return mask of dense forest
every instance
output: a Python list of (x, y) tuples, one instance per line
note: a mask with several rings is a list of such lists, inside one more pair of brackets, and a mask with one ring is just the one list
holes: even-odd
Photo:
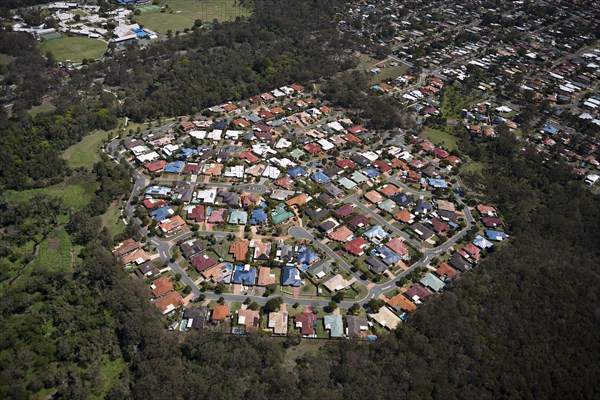
[[(418, 310), (404, 325), (377, 343), (327, 342), (317, 351), (306, 351), (293, 340), (167, 332), (143, 282), (129, 278), (108, 250), (114, 243), (98, 221), (112, 200), (129, 192), (128, 169), (104, 158), (89, 172), (99, 187), (88, 206), (75, 213), (56, 199), (37, 197), (25, 204), (0, 204), (1, 258), (21, 265), (27, 277), (0, 270), (0, 398), (21, 399), (50, 396), (67, 399), (102, 398), (327, 399), (450, 399), (547, 398), (590, 399), (600, 397), (600, 317), (598, 293), (600, 256), (600, 200), (574, 183), (565, 165), (522, 157), (517, 140), (508, 132), (495, 141), (471, 142), (464, 138), (461, 148), (486, 166), (481, 174), (466, 174), (465, 181), (483, 200), (498, 205), (513, 235), (509, 243), (490, 255), (474, 270)], [(51, 82), (38, 93), (38, 88), (22, 85), (16, 94), (21, 102), (11, 116), (0, 114), (0, 188), (24, 189), (54, 183), (71, 173), (59, 153), (94, 128), (111, 129), (124, 114), (139, 120), (198, 111), (205, 106), (250, 95), (292, 81), (304, 82), (345, 69), (344, 38), (338, 38), (329, 22), (341, 1), (312, 1), (289, 3), (282, 0), (256, 0), (253, 19), (215, 26), (215, 30), (186, 35), (77, 72), (60, 86), (53, 61), (38, 54), (40, 78)], [(362, 108), (363, 115), (381, 128), (407, 122), (380, 98), (364, 98), (361, 77), (343, 74), (324, 85), (325, 96), (345, 106)], [(30, 266), (28, 258), (20, 260), (12, 249), (27, 242), (37, 243), (56, 227), (64, 227), (79, 250), (73, 270), (58, 270), (49, 265)], [(55, 111), (31, 117), (24, 110), (51, 89), (58, 103)], [(29, 40), (12, 34), (0, 37), (4, 51), (18, 57), (36, 52), (34, 47), (8, 45), (9, 40)], [(90, 82), (102, 77), (106, 85), (118, 87), (125, 105)], [(24, 82), (16, 69), (11, 75), (16, 82)], [(290, 359), (290, 348), (300, 355)]]

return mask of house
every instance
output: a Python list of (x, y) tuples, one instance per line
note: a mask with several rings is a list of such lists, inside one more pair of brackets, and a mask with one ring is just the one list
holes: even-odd
[(396, 329), (399, 324), (401, 323), (401, 319), (388, 308), (386, 307), (381, 307), (377, 313), (368, 315), (382, 326), (387, 329), (392, 330)]
[(330, 337), (335, 338), (339, 338), (344, 337), (344, 328), (342, 316), (339, 314), (334, 314), (332, 315), (325, 315), (324, 319), (324, 323), (325, 329), (330, 331)]
[(371, 225), (370, 224), (370, 218), (366, 215), (358, 215), (349, 221), (348, 223), (351, 227), (356, 228), (360, 228)]
[(287, 173), (292, 179), (295, 179), (299, 177), (307, 176), (308, 174), (308, 172), (303, 168), (299, 166), (296, 166), (291, 169), (288, 170)]
[(232, 210), (230, 213), (228, 222), (230, 223), (228, 224), (239, 225), (246, 225), (247, 223), (248, 215), (246, 211), (240, 210)]
[(155, 301), (155, 306), (161, 310), (162, 314), (165, 315), (170, 313), (179, 307), (183, 306), (183, 299), (178, 292), (173, 291)]
[(295, 327), (300, 329), (301, 334), (305, 337), (316, 337), (315, 326), (318, 320), (316, 315), (314, 313), (306, 311), (295, 316)]
[(378, 258), (373, 256), (369, 256), (365, 261), (366, 264), (369, 265), (371, 271), (375, 274), (380, 274), (384, 272), (388, 269), (388, 265)]
[(227, 209), (223, 208), (219, 208), (221, 209), (213, 209), (209, 216), (207, 220), (208, 223), (215, 224), (221, 223), (225, 222), (225, 220), (227, 213)]
[(253, 259), (263, 261), (269, 260), (271, 251), (271, 243), (267, 242), (255, 241), (254, 240), (250, 242), (250, 247), (254, 248)]
[(258, 208), (253, 210), (251, 215), (250, 222), (251, 225), (261, 225), (266, 223), (267, 221), (267, 215), (262, 208)]
[(494, 230), (487, 229), (483, 231), (487, 238), (493, 241), (502, 241), (508, 237), (508, 236), (505, 232)]
[(324, 185), (323, 184), (323, 189), (332, 196), (337, 197), (344, 193), (344, 191), (334, 184), (330, 182)]
[(394, 219), (395, 219), (400, 222), (407, 224), (412, 224), (414, 221), (414, 215), (410, 213), (411, 212), (407, 209), (403, 209), (403, 210), (395, 214), (394, 215)]
[(233, 255), (235, 261), (246, 261), (250, 242), (247, 240), (238, 240), (230, 244), (229, 250), (229, 254)]
[(183, 170), (185, 166), (185, 162), (181, 161), (170, 162), (164, 169), (164, 172), (169, 173), (176, 174), (180, 174)]
[(387, 199), (377, 205), (377, 208), (391, 214), (394, 214), (397, 205), (394, 201), (390, 199)]
[(267, 267), (260, 267), (258, 275), (258, 280), (257, 285), (260, 286), (267, 286), (273, 284), (275, 284), (276, 280), (276, 275), (271, 273), (271, 268)]
[(369, 326), (366, 318), (349, 314), (346, 315), (347, 327), (347, 336), (351, 339), (364, 339), (368, 334), (368, 330)]
[(378, 204), (384, 200), (383, 198), (377, 191), (373, 190), (366, 193), (365, 193), (364, 197), (369, 201), (374, 204)]
[(404, 193), (400, 192), (392, 197), (391, 200), (403, 207), (405, 207), (409, 205), (409, 204), (413, 202), (413, 198), (411, 195)]
[(158, 269), (148, 260), (139, 265), (138, 266), (135, 271), (135, 274), (140, 278), (151, 278), (159, 274), (160, 273)]
[(329, 177), (320, 171), (316, 171), (311, 175), (311, 179), (315, 182), (321, 184), (328, 182), (330, 179)]
[(317, 222), (318, 222), (330, 216), (330, 211), (326, 209), (320, 208), (314, 209), (310, 208), (312, 209), (305, 209), (305, 213), (312, 221)]
[(139, 248), (133, 252), (126, 255), (121, 258), (121, 262), (126, 265), (132, 263), (136, 263), (134, 264), (140, 265), (149, 260), (150, 260), (150, 258), (146, 252), (141, 248)]
[(302, 281), (300, 276), (300, 272), (297, 268), (293, 267), (283, 267), (281, 275), (281, 282), (282, 286), (289, 286), (298, 287), (302, 286)]
[(276, 335), (283, 335), (283, 336), (287, 335), (288, 329), (288, 313), (285, 309), (269, 313), (268, 318), (268, 328), (273, 329), (273, 333)]
[(177, 215), (176, 215), (172, 217), (173, 218), (163, 220), (159, 226), (159, 227), (162, 231), (166, 233), (170, 233), (176, 230), (184, 228), (186, 226), (185, 222), (181, 216)]
[(333, 271), (332, 261), (328, 260), (323, 260), (318, 262), (307, 269), (306, 272), (309, 275), (317, 279), (321, 279)]
[(452, 268), (449, 264), (445, 263), (441, 263), (438, 267), (435, 272), (442, 280), (451, 279), (455, 278), (459, 273), (456, 269)]
[(421, 301), (425, 301), (431, 294), (428, 290), (419, 284), (414, 284), (405, 292), (405, 296), (406, 296), (414, 301), (418, 304)]
[(230, 317), (231, 312), (229, 308), (225, 305), (223, 305), (219, 304), (214, 307), (211, 317), (212, 322), (216, 323), (220, 323), (225, 322), (226, 319)]
[(187, 211), (187, 218), (196, 222), (203, 222), (205, 217), (205, 210), (203, 205), (194, 205), (196, 206), (191, 206)]
[(386, 242), (385, 245), (386, 246), (397, 254), (403, 259), (411, 258), (409, 256), (409, 254), (408, 247), (401, 238), (393, 238)]
[(436, 277), (431, 273), (427, 273), (420, 281), (420, 282), (423, 286), (427, 287), (435, 292), (440, 292), (438, 291), (442, 290), (445, 285), (445, 283)]
[(196, 255), (191, 261), (191, 263), (198, 272), (201, 273), (204, 271), (217, 264), (217, 261), (206, 255)]
[(434, 232), (424, 226), (419, 222), (410, 226), (410, 229), (422, 240), (427, 240), (434, 236)]
[(242, 268), (236, 267), (234, 271), (233, 276), (230, 283), (245, 285), (243, 286), (255, 286), (257, 277), (257, 272), (256, 268), (251, 267), (247, 265)]
[(400, 262), (401, 261), (401, 257), (396, 253), (394, 251), (387, 247), (382, 245), (377, 250), (377, 252), (379, 256), (387, 266), (391, 266), (396, 264)]
[(204, 306), (199, 307), (185, 308), (183, 315), (183, 319), (187, 319), (187, 325), (188, 329), (191, 328), (198, 329), (203, 329), (206, 325), (208, 317), (208, 308)]
[(256, 332), (259, 327), (260, 315), (258, 311), (247, 309), (238, 309), (238, 315), (237, 324), (245, 327), (245, 332)]
[(450, 229), (449, 225), (436, 218), (431, 218), (429, 222), (432, 226), (434, 231), (438, 234), (443, 235), (445, 236)]
[(372, 241), (380, 241), (388, 237), (389, 235), (381, 226), (377, 225), (376, 225), (364, 233), (364, 237), (365, 236)]
[(476, 261), (478, 261), (480, 257), (480, 249), (472, 243), (468, 243), (468, 244), (464, 246), (462, 250), (470, 257), (474, 259)]
[(286, 244), (282, 241), (278, 242), (276, 251), (275, 260), (282, 262), (290, 262), (293, 258), (293, 247), (290, 245)]
[(298, 206), (302, 206), (304, 205), (312, 199), (312, 197), (305, 193), (302, 193), (290, 199), (285, 202), (290, 207), (294, 205)]
[(289, 176), (285, 176), (273, 182), (275, 185), (285, 188), (283, 189), (288, 189), (292, 186), (293, 182), (293, 181)]
[(318, 255), (312, 250), (307, 247), (303, 246), (299, 246), (297, 249), (296, 256), (296, 262), (299, 264), (311, 265), (319, 259)]
[(401, 191), (397, 186), (390, 184), (384, 184), (379, 190), (380, 194), (381, 193), (387, 197), (392, 197)]
[(153, 173), (161, 171), (167, 166), (167, 162), (164, 160), (159, 160), (155, 161), (149, 162), (143, 165), (143, 166), (148, 172)]
[(482, 224), (487, 228), (492, 229), (496, 228), (504, 226), (503, 225), (503, 220), (497, 217), (485, 217), (481, 219)]
[(362, 237), (358, 237), (345, 244), (343, 247), (344, 250), (357, 257), (362, 256), (364, 253), (364, 249), (367, 245), (367, 241), (363, 238)]
[(343, 218), (344, 218), (354, 213), (354, 211), (355, 211), (353, 206), (349, 204), (346, 204), (341, 207), (335, 212), (338, 217)]
[(457, 270), (461, 272), (466, 272), (466, 271), (471, 269), (472, 265), (460, 255), (458, 253), (454, 253), (448, 262), (450, 266)]
[(185, 242), (181, 244), (181, 251), (183, 255), (187, 260), (194, 256), (205, 251), (205, 247), (200, 240), (196, 239), (192, 239)]
[(168, 206), (164, 206), (162, 207), (150, 212), (149, 215), (157, 221), (160, 222), (168, 218), (172, 215), (174, 214), (174, 210), (172, 209)]
[(472, 242), (474, 245), (481, 249), (488, 249), (493, 247), (493, 244), (481, 236), (479, 234)]
[(117, 257), (121, 257), (134, 251), (141, 247), (141, 243), (138, 242), (133, 239), (130, 238), (122, 242), (117, 246), (113, 249), (113, 254)]
[(274, 224), (278, 225), (294, 217), (293, 213), (286, 210), (285, 207), (284, 203), (280, 203), (271, 213), (271, 218)]
[(353, 233), (349, 228), (345, 226), (342, 226), (330, 233), (328, 235), (329, 238), (335, 241), (341, 242), (345, 242), (353, 238)]
[(174, 290), (174, 288), (171, 282), (168, 277), (162, 276), (151, 283), (150, 287), (153, 295), (155, 298), (159, 298), (168, 293)]
[(332, 293), (341, 290), (347, 289), (353, 285), (356, 280), (355, 278), (350, 278), (352, 279), (346, 280), (342, 275), (338, 274), (333, 276), (325, 282), (324, 281), (323, 286)]
[(480, 215), (485, 217), (486, 216), (493, 217), (497, 216), (497, 211), (495, 207), (480, 204), (476, 206), (476, 210), (480, 213)]
[(406, 298), (403, 293), (399, 293), (394, 296), (386, 300), (386, 303), (392, 308), (397, 311), (412, 312), (416, 310), (417, 306), (411, 301)]

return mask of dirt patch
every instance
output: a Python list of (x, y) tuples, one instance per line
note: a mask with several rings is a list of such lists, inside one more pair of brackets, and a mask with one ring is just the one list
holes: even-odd
[(49, 244), (48, 249), (55, 252), (58, 252), (60, 247), (59, 248), (60, 242), (60, 238), (53, 238), (49, 240)]

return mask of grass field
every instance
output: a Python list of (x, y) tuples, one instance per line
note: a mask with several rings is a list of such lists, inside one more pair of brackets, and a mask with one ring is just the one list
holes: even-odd
[(119, 201), (114, 201), (109, 207), (105, 213), (101, 216), (102, 226), (107, 228), (110, 233), (112, 237), (123, 232), (126, 226), (123, 222), (121, 218), (121, 212), (120, 208), (121, 202)]
[(458, 138), (446, 132), (432, 128), (426, 127), (421, 135), (429, 140), (436, 145), (441, 146), (450, 151), (458, 149)]
[(135, 21), (141, 25), (160, 34), (166, 34), (169, 29), (174, 33), (192, 27), (197, 19), (203, 22), (213, 22), (213, 20), (224, 21), (233, 20), (239, 16), (249, 15), (248, 10), (237, 6), (235, 0), (167, 0), (160, 3), (161, 7), (166, 7), (166, 12), (159, 11), (146, 13), (135, 17)]
[(76, 211), (80, 210), (89, 203), (92, 194), (97, 188), (97, 182), (89, 177), (81, 176), (75, 176), (61, 183), (43, 188), (20, 191), (7, 191), (2, 195), (2, 199), (10, 203), (15, 203), (20, 204), (28, 202), (35, 196), (44, 196), (57, 197), (62, 199), (65, 206)]
[(69, 60), (75, 62), (80, 62), (84, 59), (96, 59), (101, 57), (107, 49), (107, 44), (99, 40), (81, 37), (64, 37), (59, 39), (43, 42), (39, 45), (39, 49), (43, 52), (51, 52), (58, 61), (65, 61)]
[(32, 260), (32, 264), (54, 271), (63, 270), (71, 273), (73, 268), (71, 253), (71, 238), (64, 228), (61, 229), (53, 231), (48, 237), (41, 242), (36, 257)]
[(105, 131), (96, 131), (83, 137), (81, 141), (70, 147), (63, 152), (62, 156), (68, 163), (70, 167), (75, 168), (80, 167), (91, 168), (94, 164), (100, 160), (99, 151), (103, 140), (109, 138), (109, 133)]

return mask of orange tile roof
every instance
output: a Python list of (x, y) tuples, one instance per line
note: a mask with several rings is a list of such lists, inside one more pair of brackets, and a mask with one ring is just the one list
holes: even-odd
[(159, 308), (164, 314), (168, 313), (184, 304), (181, 295), (177, 292), (172, 292), (159, 299), (155, 302), (155, 306)]
[(231, 103), (230, 103), (223, 105), (223, 109), (227, 111), (228, 112), (235, 110), (238, 108), (237, 106)]
[(413, 218), (411, 214), (408, 210), (409, 209), (405, 209), (394, 215), (394, 219), (404, 223), (409, 223)]
[(258, 286), (265, 286), (276, 283), (275, 282), (275, 276), (271, 276), (271, 269), (267, 267), (262, 267), (259, 269), (258, 282)]
[(175, 215), (169, 219), (165, 220), (159, 225), (160, 229), (164, 232), (170, 232), (174, 230), (185, 226), (186, 225), (184, 220), (183, 220), (181, 216), (177, 215)]
[(151, 283), (151, 287), (154, 297), (158, 298), (175, 289), (174, 288), (171, 282), (168, 277), (164, 276), (157, 279)]
[(435, 271), (438, 276), (443, 277), (453, 278), (459, 274), (459, 272), (448, 264), (447, 263), (443, 263), (439, 265), (439, 266)]
[(341, 227), (327, 235), (331, 239), (339, 242), (343, 242), (353, 235), (353, 233), (350, 229), (345, 226), (341, 226)]
[(257, 330), (259, 326), (260, 315), (258, 311), (247, 309), (240, 309), (238, 312), (238, 324), (245, 326), (247, 330)]
[(247, 240), (239, 240), (241, 241), (236, 241), (231, 244), (229, 249), (229, 253), (233, 255), (236, 261), (245, 261), (249, 247), (249, 241)]
[(285, 202), (289, 206), (297, 205), (300, 206), (304, 205), (310, 200), (310, 196), (305, 193), (303, 193), (290, 199)]
[(392, 184), (386, 184), (378, 191), (388, 197), (392, 197), (393, 196), (401, 191), (398, 187)]
[(227, 306), (223, 305), (216, 305), (214, 309), (212, 315), (212, 320), (219, 321), (224, 321), (226, 318), (230, 316), (230, 310)]
[(142, 246), (141, 245), (141, 244), (133, 239), (132, 240), (131, 238), (124, 241), (118, 246), (113, 250), (113, 254), (118, 257), (122, 256), (133, 251)]
[(383, 202), (383, 197), (377, 192), (375, 190), (371, 190), (373, 191), (367, 192), (364, 196), (365, 198), (371, 202), (376, 204), (381, 202), (382, 200)]
[(417, 307), (413, 302), (412, 302), (405, 297), (404, 294), (400, 293), (385, 301), (393, 308), (398, 308), (398, 307), (408, 312), (416, 311)]

